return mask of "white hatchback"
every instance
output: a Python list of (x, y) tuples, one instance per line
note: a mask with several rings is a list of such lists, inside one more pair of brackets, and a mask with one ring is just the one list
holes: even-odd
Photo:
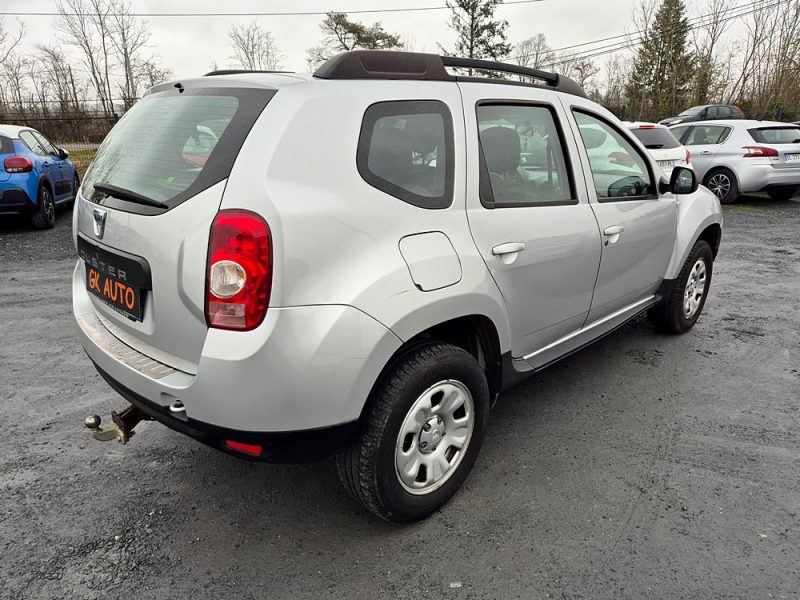
[(645, 147), (657, 162), (662, 171), (669, 177), (674, 167), (686, 167), (691, 168), (691, 152), (685, 147), (678, 140), (666, 126), (647, 122), (625, 122), (625, 124), (635, 137), (640, 140)]

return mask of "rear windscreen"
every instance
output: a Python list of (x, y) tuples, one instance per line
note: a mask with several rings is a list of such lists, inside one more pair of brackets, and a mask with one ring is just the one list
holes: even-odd
[(785, 126), (787, 127), (775, 127), (752, 129), (748, 130), (752, 138), (758, 143), (777, 144), (781, 144), (800, 143), (800, 127)]
[(5, 136), (0, 136), (0, 155), (11, 154), (15, 153), (13, 142), (11, 139)]
[(171, 208), (228, 176), (240, 148), (255, 121), (274, 93), (270, 90), (235, 88), (229, 89), (199, 88), (160, 92), (146, 96), (132, 107), (115, 126), (103, 142), (83, 183), (83, 193), (89, 199), (97, 202), (99, 193), (94, 191), (94, 185), (111, 185), (164, 204)]
[(679, 147), (680, 144), (673, 134), (669, 130), (660, 128), (651, 128), (645, 129), (639, 128), (631, 130), (634, 136), (638, 138), (644, 145), (648, 149), (671, 149)]

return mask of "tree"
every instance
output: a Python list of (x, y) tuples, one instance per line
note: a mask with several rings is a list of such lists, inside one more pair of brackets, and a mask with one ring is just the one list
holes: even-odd
[[(451, 11), (451, 17), (449, 25), (458, 35), (455, 48), (453, 54), (464, 57), (501, 60), (507, 57), (511, 51), (511, 46), (507, 41), (506, 29), (508, 28), (508, 21), (495, 19), (495, 10), (502, 0), (447, 0), (446, 4)], [(493, 76), (492, 72), (486, 75)], [(468, 74), (472, 74), (471, 68)]]
[(514, 51), (517, 63), (521, 66), (525, 67), (542, 69), (550, 66), (555, 61), (555, 55), (548, 43), (544, 34), (539, 33), (515, 45)]
[(21, 42), (24, 36), (25, 31), (25, 27), (24, 23), (20, 23), (19, 29), (16, 36), (12, 36), (6, 31), (3, 19), (0, 17), (0, 65), (4, 64), (7, 59), (9, 59), (16, 48)]
[(311, 70), (313, 70), (337, 52), (359, 49), (388, 50), (402, 48), (403, 46), (400, 36), (386, 31), (379, 21), (369, 26), (350, 20), (346, 13), (328, 12), (320, 27), (323, 34), (323, 43), (319, 46), (309, 49), (307, 62)]
[(234, 55), (232, 57), (238, 66), (244, 69), (274, 71), (281, 68), (282, 57), (270, 32), (266, 30), (254, 20), (248, 25), (233, 25), (229, 31), (228, 35)]
[(110, 39), (115, 51), (116, 56), (123, 69), (123, 78), (124, 84), (121, 88), (123, 101), (125, 110), (131, 107), (138, 98), (138, 93), (134, 71), (134, 64), (137, 60), (136, 55), (146, 44), (150, 37), (150, 33), (146, 22), (140, 21), (130, 13), (130, 5), (118, 0), (111, 0), (110, 5), (112, 12), (111, 32)]
[[(683, 0), (663, 0), (648, 25), (643, 28), (642, 42), (634, 61), (630, 82), (626, 87), (626, 92), (632, 113), (638, 118), (656, 119), (673, 114), (684, 108), (689, 100), (694, 68), (692, 58), (688, 51), (688, 36), (690, 29)], [(644, 3), (642, 14), (652, 5)]]

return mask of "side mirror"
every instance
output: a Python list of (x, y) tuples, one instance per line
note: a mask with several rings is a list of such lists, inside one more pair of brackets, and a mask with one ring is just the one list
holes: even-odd
[(678, 195), (690, 194), (696, 191), (699, 186), (695, 172), (691, 169), (684, 167), (675, 167), (671, 175), (670, 184), (670, 190), (673, 194)]
[(63, 148), (59, 148), (58, 151), (58, 157), (63, 160), (66, 160), (69, 156), (69, 152)]

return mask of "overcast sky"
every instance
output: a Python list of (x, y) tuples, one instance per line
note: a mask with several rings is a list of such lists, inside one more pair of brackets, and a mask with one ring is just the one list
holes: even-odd
[[(635, 0), (543, 0), (535, 3), (500, 6), (497, 14), (511, 23), (508, 32), (510, 42), (517, 42), (540, 32), (545, 34), (551, 46), (556, 48), (615, 35), (634, 29), (630, 23)], [(255, 17), (211, 16), (207, 17), (146, 17), (152, 34), (147, 51), (160, 57), (160, 63), (172, 70), (176, 77), (187, 77), (205, 73), (214, 62), (222, 68), (231, 63), (227, 32), (233, 23), (247, 23)], [(226, 0), (132, 0), (132, 9), (136, 12), (191, 12), (195, 13), (295, 11), (346, 11), (387, 8), (444, 6), (443, 0)], [(437, 51), (437, 41), (447, 48), (452, 46), (455, 36), (447, 26), (449, 10), (433, 10), (413, 12), (351, 15), (356, 19), (369, 23), (380, 20), (386, 29), (399, 35), (417, 51)], [(258, 22), (272, 33), (284, 58), (284, 69), (306, 71), (306, 50), (319, 43), (321, 36), (319, 25), (323, 16), (257, 16)], [(17, 17), (27, 24), (26, 46), (32, 47), (39, 43), (53, 42), (53, 16), (5, 16), (6, 29), (15, 30)], [(0, 0), (0, 12), (55, 12), (55, 0)]]

